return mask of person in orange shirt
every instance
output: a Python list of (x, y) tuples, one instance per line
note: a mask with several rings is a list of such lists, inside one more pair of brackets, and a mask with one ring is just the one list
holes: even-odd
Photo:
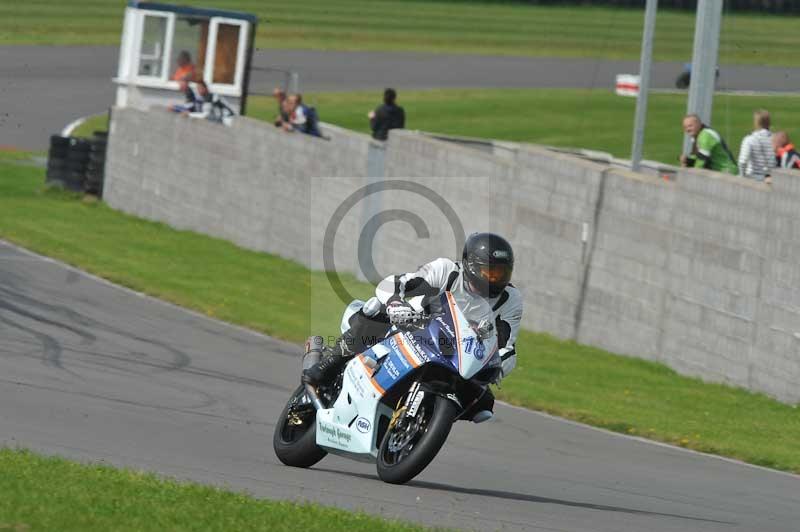
[(184, 50), (179, 53), (177, 60), (177, 67), (171, 79), (175, 81), (194, 81), (196, 78), (195, 66), (192, 62), (190, 52)]
[(781, 131), (776, 133), (772, 138), (773, 147), (775, 151), (777, 160), (776, 163), (780, 168), (795, 169), (800, 169), (800, 154), (796, 151), (794, 146), (791, 142), (786, 132)]

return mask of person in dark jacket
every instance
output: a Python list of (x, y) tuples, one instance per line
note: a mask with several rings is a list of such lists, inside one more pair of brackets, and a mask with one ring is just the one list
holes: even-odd
[(374, 139), (383, 141), (388, 139), (388, 131), (391, 129), (401, 129), (405, 127), (405, 114), (403, 108), (395, 104), (397, 95), (395, 90), (391, 88), (387, 88), (384, 92), (384, 103), (368, 114), (370, 121), (370, 126), (372, 130)]

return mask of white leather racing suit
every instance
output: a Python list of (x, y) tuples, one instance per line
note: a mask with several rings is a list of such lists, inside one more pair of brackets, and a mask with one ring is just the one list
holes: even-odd
[[(418, 308), (423, 304), (422, 299), (437, 296), (446, 291), (462, 294), (466, 297), (478, 298), (482, 296), (472, 294), (465, 285), (461, 264), (446, 258), (440, 258), (423, 265), (415, 272), (397, 276), (390, 276), (380, 282), (376, 288), (376, 297), (385, 305), (389, 299), (395, 296), (402, 298)], [(513, 370), (516, 364), (515, 344), (519, 331), (523, 308), (521, 292), (509, 284), (497, 298), (486, 298), (494, 313), (495, 323), (498, 339), (498, 351), (501, 361), (503, 378)]]

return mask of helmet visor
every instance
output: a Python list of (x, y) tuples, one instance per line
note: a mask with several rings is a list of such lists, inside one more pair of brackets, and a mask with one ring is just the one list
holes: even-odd
[(478, 264), (477, 267), (479, 276), (493, 286), (505, 286), (510, 282), (512, 270), (512, 266), (507, 264), (498, 264)]

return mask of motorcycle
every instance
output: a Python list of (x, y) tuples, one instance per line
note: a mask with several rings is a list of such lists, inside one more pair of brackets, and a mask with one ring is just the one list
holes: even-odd
[[(379, 478), (388, 483), (403, 484), (414, 478), (430, 464), (444, 444), (455, 421), (463, 418), (478, 421), (472, 408), (499, 376), (500, 363), (492, 310), (486, 300), (444, 292), (407, 324), (392, 326), (384, 338), (350, 360), (332, 383), (315, 388), (307, 384), (299, 386), (289, 399), (276, 426), (272, 445), (279, 460), (286, 465), (307, 468), (317, 463), (329, 453), (361, 461), (375, 462)], [(308, 342), (303, 365), (308, 368), (320, 358), (320, 350)], [(357, 301), (350, 308), (357, 308)]]

